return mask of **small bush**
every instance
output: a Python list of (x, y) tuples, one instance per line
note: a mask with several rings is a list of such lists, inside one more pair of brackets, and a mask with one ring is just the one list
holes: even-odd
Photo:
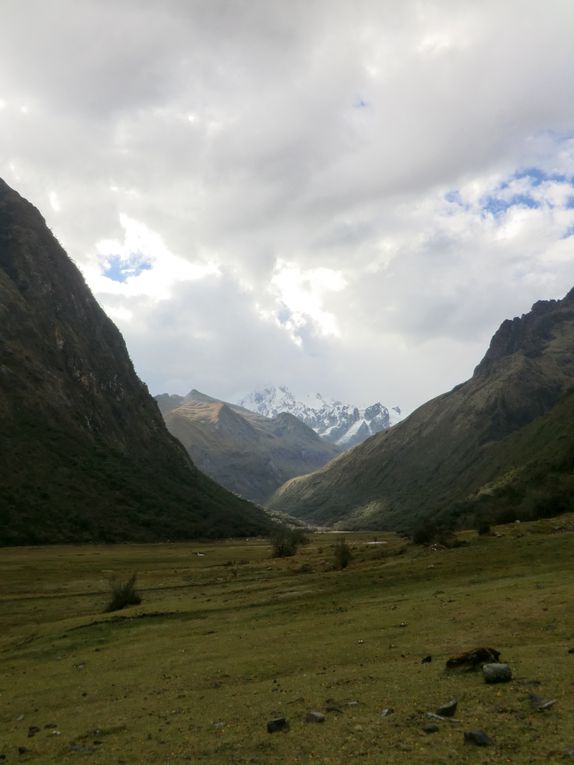
[(345, 539), (340, 539), (336, 544), (334, 548), (334, 564), (336, 569), (341, 570), (346, 568), (352, 560), (352, 554), (350, 546), (346, 543)]
[(111, 598), (104, 612), (111, 612), (120, 610), (130, 605), (138, 605), (143, 601), (136, 589), (136, 584), (137, 574), (135, 573), (125, 582), (113, 580), (111, 584)]
[(478, 535), (489, 535), (491, 532), (491, 526), (488, 520), (482, 519), (477, 522), (476, 528)]
[(308, 539), (304, 532), (300, 529), (281, 528), (276, 531), (270, 539), (272, 546), (272, 557), (289, 557), (295, 555), (300, 546), (308, 543)]

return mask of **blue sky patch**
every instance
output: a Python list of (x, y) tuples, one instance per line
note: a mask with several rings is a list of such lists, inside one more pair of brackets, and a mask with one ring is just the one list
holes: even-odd
[(112, 255), (108, 257), (103, 272), (106, 277), (114, 281), (122, 283), (131, 277), (137, 276), (147, 270), (151, 270), (152, 266), (150, 262), (146, 261), (140, 253), (133, 253), (127, 258), (123, 258), (119, 255)]
[(369, 107), (369, 103), (364, 99), (360, 97), (358, 97), (355, 101), (353, 105), (355, 109), (365, 109)]
[(460, 192), (457, 190), (453, 190), (446, 193), (444, 198), (447, 202), (461, 206), (465, 206), (461, 196)]
[(564, 233), (561, 238), (564, 239), (574, 236), (574, 225), (572, 225), (568, 227)]
[(553, 172), (549, 173), (539, 168), (532, 166), (533, 167), (522, 168), (518, 170), (511, 176), (509, 180), (500, 184), (500, 189), (507, 188), (513, 180), (518, 180), (527, 179), (532, 187), (537, 187), (541, 185), (545, 182), (564, 183), (572, 183), (572, 179), (561, 173)]
[(490, 213), (495, 216), (503, 214), (511, 207), (515, 206), (526, 207), (532, 209), (540, 208), (541, 203), (530, 196), (526, 194), (516, 194), (508, 199), (504, 199), (493, 195), (485, 197), (481, 202), (483, 213)]

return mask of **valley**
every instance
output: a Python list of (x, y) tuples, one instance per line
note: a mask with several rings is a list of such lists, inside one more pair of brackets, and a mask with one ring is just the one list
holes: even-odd
[[(62, 763), (86, 759), (93, 763), (293, 763), (494, 763), (561, 763), (574, 746), (573, 703), (573, 581), (574, 514), (555, 519), (497, 527), (491, 536), (462, 531), (454, 548), (413, 546), (394, 534), (346, 534), (354, 556), (347, 570), (333, 570), (333, 546), (341, 534), (316, 534), (293, 558), (271, 558), (271, 546), (263, 539), (178, 544), (7, 548), (0, 551), (0, 752), (7, 762)], [(513, 671), (511, 683), (486, 685), (479, 672), (446, 672), (448, 657), (481, 645), (496, 647)], [(142, 604), (104, 615), (111, 577), (124, 578), (137, 571)], [(494, 742), (483, 749), (464, 743), (462, 732), (482, 728)], [(436, 721), (425, 716), (453, 698), (459, 701), (455, 718)], [(267, 734), (266, 723), (277, 716), (289, 719), (290, 731)], [(547, 711), (537, 711), (528, 697), (533, 693), (556, 702)], [(326, 718), (321, 724), (304, 722), (308, 710), (320, 711)], [(422, 729), (435, 721), (439, 731), (429, 734)]]

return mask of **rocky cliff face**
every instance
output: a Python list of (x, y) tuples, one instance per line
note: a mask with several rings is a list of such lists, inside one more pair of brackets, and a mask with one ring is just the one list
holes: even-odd
[(221, 489), (196, 469), (181, 446), (166, 431), (159, 409), (135, 373), (120, 333), (94, 300), (80, 273), (52, 235), (38, 211), (0, 180), (0, 544), (83, 540), (162, 539), (178, 537), (256, 533), (265, 529), (269, 522), (264, 514)]
[[(574, 385), (574, 289), (563, 300), (538, 302), (528, 314), (503, 323), (493, 338), (489, 349), (470, 380), (422, 406), (404, 421), (347, 452), (320, 471), (288, 482), (271, 500), (270, 507), (313, 521), (371, 528), (410, 529), (421, 517), (462, 511), (499, 482), (507, 484), (513, 474), (529, 472), (535, 459), (540, 464), (550, 464), (554, 455), (561, 454), (560, 464), (569, 465), (567, 454), (574, 446), (574, 421), (569, 428), (538, 427), (538, 421), (558, 422), (553, 413), (558, 405), (565, 414), (573, 410), (563, 402)], [(540, 454), (536, 455), (536, 438), (540, 439)], [(543, 432), (545, 437), (529, 435)]]
[(169, 431), (180, 440), (197, 466), (228, 489), (244, 497), (263, 504), (280, 485), (290, 478), (317, 469), (339, 454), (336, 447), (324, 441), (310, 428), (290, 413), (281, 413), (274, 417), (268, 418), (233, 404), (225, 403), (193, 389), (187, 397), (162, 395), (156, 397)]

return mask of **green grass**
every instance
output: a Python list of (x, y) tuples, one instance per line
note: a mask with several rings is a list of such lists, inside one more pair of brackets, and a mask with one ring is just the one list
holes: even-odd
[[(87, 759), (92, 763), (416, 763), (562, 763), (565, 750), (574, 746), (574, 656), (566, 651), (574, 642), (573, 515), (558, 519), (498, 528), (499, 536), (462, 535), (469, 544), (449, 551), (410, 546), (395, 536), (378, 534), (385, 545), (369, 545), (372, 534), (345, 534), (353, 550), (353, 563), (345, 571), (333, 571), (333, 546), (339, 535), (317, 535), (291, 559), (272, 559), (270, 544), (256, 540), (200, 544), (14, 548), (0, 549), (0, 750), (9, 762), (63, 763)], [(486, 686), (478, 673), (447, 674), (443, 664), (450, 655), (481, 645), (496, 647), (511, 665), (516, 679), (503, 686)], [(109, 578), (125, 579), (136, 570), (143, 603), (114, 614), (101, 613), (109, 598)], [(459, 700), (458, 722), (441, 722), (435, 735), (421, 733), (425, 712), (454, 697)], [(482, 750), (463, 745), (463, 730), (483, 727), (496, 743)], [(324, 724), (305, 724), (306, 710), (323, 710), (329, 698), (343, 711), (327, 713)], [(531, 711), (527, 698), (530, 691), (558, 701), (549, 713)], [(267, 720), (286, 715), (292, 727), (289, 733), (267, 734)], [(390, 717), (380, 717), (385, 706), (396, 710)], [(426, 654), (434, 656), (431, 664), (420, 664)], [(30, 725), (41, 729), (28, 739)], [(31, 751), (18, 756), (19, 745)]]

